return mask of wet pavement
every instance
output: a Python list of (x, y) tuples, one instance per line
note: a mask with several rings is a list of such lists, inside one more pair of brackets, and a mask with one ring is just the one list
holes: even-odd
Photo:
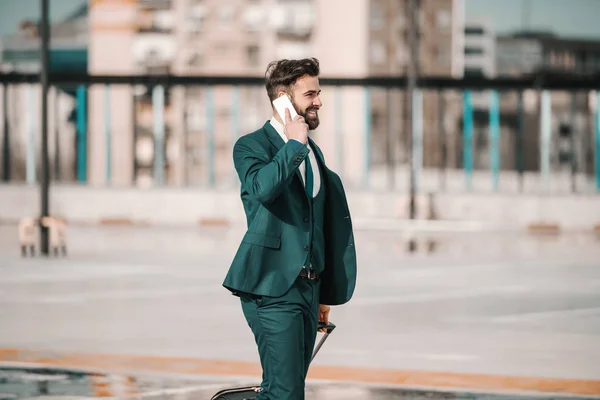
[[(307, 399), (520, 398), (523, 391), (538, 392), (537, 398), (561, 398), (571, 394), (600, 397), (600, 240), (591, 235), (536, 236), (486, 233), (420, 234), (412, 239), (402, 232), (358, 231), (356, 237), (360, 270), (356, 295), (349, 304), (331, 309), (331, 319), (338, 327), (313, 363)], [(220, 388), (255, 383), (258, 375), (256, 348), (237, 301), (220, 286), (242, 233), (234, 229), (163, 229), (70, 227), (68, 258), (21, 258), (16, 237), (16, 227), (0, 225), (0, 367), (28, 366), (71, 368), (64, 378), (49, 380), (46, 395), (96, 397), (98, 388), (124, 385), (142, 397), (159, 397), (169, 399), (208, 398)], [(39, 375), (57, 375), (57, 370), (14, 371), (0, 370), (0, 399), (16, 396), (20, 399), (40, 395)], [(107, 377), (89, 375), (90, 371), (111, 372)], [(121, 388), (110, 395), (122, 398)], [(45, 351), (56, 352), (52, 357), (44, 356)]]
[[(0, 368), (0, 400), (45, 399), (73, 399), (96, 398), (132, 399), (153, 398), (179, 400), (209, 399), (224, 388), (251, 386), (256, 382), (245, 380), (233, 380), (216, 383), (210, 379), (194, 377), (190, 378), (143, 375), (124, 375), (68, 369), (52, 368)], [(308, 384), (306, 392), (307, 399), (322, 400), (363, 400), (367, 399), (382, 400), (405, 399), (403, 400), (440, 399), (507, 400), (512, 399), (591, 399), (595, 397), (504, 393), (490, 393), (471, 391), (449, 391), (409, 388), (380, 387), (356, 384), (344, 385), (333, 383), (313, 383)]]

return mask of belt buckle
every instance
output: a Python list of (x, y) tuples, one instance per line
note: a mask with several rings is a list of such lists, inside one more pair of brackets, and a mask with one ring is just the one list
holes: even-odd
[(318, 279), (318, 277), (315, 270), (311, 267), (313, 266), (311, 264), (308, 268), (303, 266), (301, 274), (299, 275), (306, 279), (310, 280), (314, 280)]

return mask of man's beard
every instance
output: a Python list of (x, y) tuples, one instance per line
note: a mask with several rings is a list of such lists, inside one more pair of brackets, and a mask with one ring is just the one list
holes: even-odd
[[(309, 107), (303, 112), (301, 112), (299, 108), (292, 98), (291, 101), (297, 113), (302, 116), (309, 127), (309, 130), (313, 130), (317, 128), (318, 127), (320, 122), (319, 119), (318, 112), (318, 108), (314, 107)], [(315, 111), (316, 115), (313, 117), (308, 117), (307, 114), (310, 111)]]

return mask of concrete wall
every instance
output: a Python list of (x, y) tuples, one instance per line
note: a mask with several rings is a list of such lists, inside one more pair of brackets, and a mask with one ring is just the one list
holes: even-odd
[[(508, 229), (526, 229), (528, 225), (540, 223), (553, 224), (564, 230), (580, 230), (591, 231), (595, 225), (600, 224), (600, 195), (549, 195), (545, 196), (529, 195), (475, 194), (437, 194), (434, 198), (435, 221), (423, 221), (430, 217), (428, 200), (425, 196), (418, 199), (419, 221), (407, 223), (408, 200), (406, 195), (389, 192), (376, 193), (372, 192), (348, 191), (348, 196), (354, 221), (357, 228), (442, 230), (449, 231), (474, 231)], [(194, 226), (199, 224), (244, 225), (245, 219), (237, 190), (213, 191), (198, 189), (123, 189), (93, 188), (77, 186), (54, 186), (51, 191), (50, 214), (62, 216), (70, 223), (96, 224), (108, 219), (152, 225)], [(39, 187), (22, 185), (0, 185), (0, 222), (13, 223), (26, 216), (36, 216), (40, 210)]]

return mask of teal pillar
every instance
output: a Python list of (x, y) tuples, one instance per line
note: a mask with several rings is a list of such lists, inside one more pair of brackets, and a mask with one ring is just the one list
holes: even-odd
[(77, 89), (76, 95), (77, 99), (77, 178), (79, 183), (85, 183), (87, 180), (87, 88), (81, 84)]
[(466, 189), (471, 191), (472, 185), (473, 161), (473, 115), (472, 94), (470, 90), (465, 90), (463, 94), (463, 160), (466, 182)]
[(498, 190), (500, 166), (500, 120), (499, 99), (499, 95), (497, 91), (493, 90), (490, 97), (489, 125), (490, 135), (490, 144), (489, 148), (490, 154), (490, 167), (492, 175), (492, 186), (494, 191)]
[(9, 85), (4, 83), (3, 88), (3, 113), (2, 111), (3, 119), (3, 128), (2, 151), (2, 182), (9, 182), (11, 177), (11, 157), (10, 134), (9, 126), (8, 103), (8, 93)]
[(595, 124), (594, 147), (595, 176), (596, 188), (597, 191), (600, 192), (600, 91), (596, 91), (596, 96)]

